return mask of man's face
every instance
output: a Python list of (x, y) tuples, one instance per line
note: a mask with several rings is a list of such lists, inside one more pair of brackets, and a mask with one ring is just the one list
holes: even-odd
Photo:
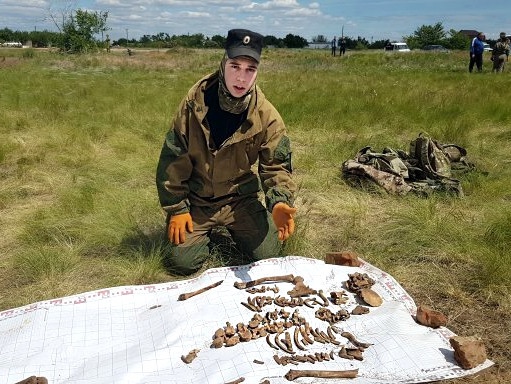
[(230, 94), (234, 97), (238, 98), (244, 96), (250, 89), (254, 83), (257, 75), (258, 63), (254, 60), (244, 57), (237, 57), (232, 59), (228, 59), (226, 62), (224, 71), (225, 83)]

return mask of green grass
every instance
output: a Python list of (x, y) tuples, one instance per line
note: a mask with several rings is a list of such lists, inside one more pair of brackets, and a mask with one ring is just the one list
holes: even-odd
[[(488, 57), (482, 74), (468, 74), (467, 52), (391, 54), (382, 52), (349, 52), (348, 56), (332, 58), (326, 50), (264, 50), (258, 83), (286, 121), (293, 147), (295, 178), (299, 185), (296, 234), (286, 244), (286, 253), (322, 259), (326, 252), (349, 249), (394, 276), (411, 293), (417, 303), (426, 303), (449, 314), (454, 332), (484, 337), (498, 366), (497, 378), (509, 373), (511, 294), (511, 115), (509, 111), (510, 73), (491, 75)], [(180, 100), (192, 84), (202, 75), (217, 69), (222, 51), (177, 49), (157, 52), (137, 51), (133, 57), (114, 50), (111, 55), (63, 56), (51, 52), (34, 50), (22, 55), (19, 50), (0, 50), (2, 87), (0, 94), (0, 257), (0, 310), (37, 301), (115, 285), (155, 283), (179, 278), (168, 273), (162, 258), (164, 216), (158, 204), (154, 180), (156, 165), (163, 138)], [(467, 147), (469, 157), (479, 171), (462, 177), (464, 199), (436, 196), (426, 199), (413, 196), (395, 197), (376, 190), (366, 191), (350, 188), (341, 178), (340, 165), (367, 144), (378, 150), (386, 146), (407, 150), (410, 141), (423, 131), (442, 142), (452, 142)], [(207, 267), (222, 265), (224, 261), (218, 254)]]

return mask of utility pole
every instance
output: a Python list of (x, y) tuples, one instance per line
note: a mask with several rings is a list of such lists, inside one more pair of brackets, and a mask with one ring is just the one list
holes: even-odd
[(126, 33), (126, 48), (128, 48), (128, 28), (125, 29)]
[(342, 25), (341, 37), (343, 38), (344, 37), (343, 33), (344, 27), (344, 25)]

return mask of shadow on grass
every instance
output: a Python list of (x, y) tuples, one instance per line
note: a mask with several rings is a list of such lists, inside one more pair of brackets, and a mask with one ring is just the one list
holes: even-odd
[(135, 228), (132, 233), (131, 233), (122, 239), (119, 246), (121, 253), (128, 255), (133, 254), (133, 250), (136, 250), (139, 255), (146, 257), (151, 257), (157, 252), (162, 252), (166, 247), (168, 243), (166, 240), (165, 235), (164, 227), (153, 227), (146, 231), (139, 228)]
[(250, 257), (244, 254), (237, 248), (228, 231), (223, 227), (213, 230), (209, 237), (211, 241), (209, 245), (210, 257), (199, 271), (190, 276), (182, 276), (174, 272), (169, 262), (170, 252), (172, 246), (167, 239), (166, 234), (165, 227), (161, 226), (148, 229), (134, 228), (132, 232), (121, 240), (119, 247), (119, 253), (126, 257), (141, 257), (145, 259), (149, 259), (157, 255), (161, 258), (163, 268), (171, 275), (178, 278), (189, 277), (202, 273), (205, 269), (220, 267), (242, 265), (247, 264), (253, 261)]

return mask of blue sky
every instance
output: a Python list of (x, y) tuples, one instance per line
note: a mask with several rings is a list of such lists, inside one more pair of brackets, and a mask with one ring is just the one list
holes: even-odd
[(220, 35), (225, 36), (230, 28), (248, 28), (266, 35), (284, 37), (288, 34), (298, 35), (309, 40), (320, 34), (330, 39), (341, 34), (354, 38), (361, 36), (369, 41), (382, 39), (401, 40), (403, 36), (411, 35), (421, 25), (431, 25), (441, 22), (446, 30), (474, 29), (485, 32), (488, 39), (496, 39), (500, 30), (511, 34), (511, 9), (509, 0), (490, 0), (485, 2), (461, 0), (319, 0), (313, 1), (295, 0), (83, 0), (0, 0), (0, 29), (7, 28), (14, 30), (57, 30), (50, 16), (59, 21), (65, 10), (78, 9), (97, 11), (108, 11), (109, 36), (115, 40), (122, 37), (139, 39), (142, 35), (151, 35), (162, 32), (174, 35), (202, 33), (207, 36)]

